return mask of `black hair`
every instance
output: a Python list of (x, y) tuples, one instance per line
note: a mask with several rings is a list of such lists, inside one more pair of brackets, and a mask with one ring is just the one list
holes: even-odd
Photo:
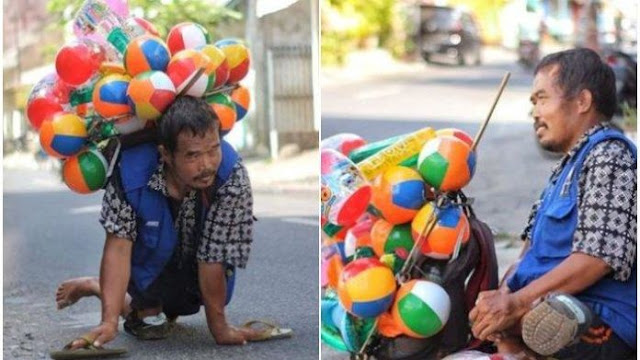
[(576, 96), (581, 91), (585, 89), (590, 91), (592, 95), (596, 110), (606, 118), (606, 120), (610, 120), (614, 113), (617, 105), (616, 95), (615, 78), (613, 71), (607, 64), (602, 61), (600, 57), (595, 51), (585, 48), (577, 48), (550, 54), (544, 57), (537, 66), (534, 72), (535, 75), (542, 70), (554, 66), (558, 66), (558, 70), (555, 80), (556, 83), (563, 92), (564, 98), (571, 98)]
[(187, 96), (179, 96), (165, 112), (158, 121), (158, 143), (164, 146), (168, 151), (173, 153), (176, 149), (178, 135), (182, 132), (186, 130), (190, 131), (193, 135), (203, 135), (213, 127), (216, 132), (219, 132), (220, 126), (219, 120), (208, 103), (204, 99)]

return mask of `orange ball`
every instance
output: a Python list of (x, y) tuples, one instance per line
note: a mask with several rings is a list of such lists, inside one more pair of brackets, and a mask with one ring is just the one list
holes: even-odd
[(436, 224), (423, 242), (420, 251), (426, 256), (438, 259), (449, 259), (454, 252), (459, 241), (462, 244), (466, 244), (470, 237), (470, 226), (467, 217), (459, 206), (452, 205), (441, 208), (437, 208), (431, 203), (427, 203), (417, 214), (411, 224), (413, 240), (417, 242), (421, 240), (420, 236), (423, 230), (430, 221), (435, 210)]
[(411, 221), (426, 201), (425, 183), (419, 173), (411, 168), (400, 166), (393, 166), (383, 172), (380, 176), (375, 179), (372, 189), (372, 204), (378, 211), (383, 218), (392, 224), (401, 224)]

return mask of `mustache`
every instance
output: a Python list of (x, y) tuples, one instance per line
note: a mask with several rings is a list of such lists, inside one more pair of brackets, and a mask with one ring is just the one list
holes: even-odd
[(216, 171), (214, 170), (207, 170), (196, 176), (195, 179), (199, 180), (202, 179), (210, 177), (215, 175), (216, 173)]

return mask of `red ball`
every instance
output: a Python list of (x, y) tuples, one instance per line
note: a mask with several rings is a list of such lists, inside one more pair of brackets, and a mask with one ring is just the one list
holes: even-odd
[(54, 114), (65, 110), (69, 105), (69, 96), (72, 88), (60, 80), (56, 73), (51, 73), (40, 80), (32, 89), (27, 101), (26, 110), (28, 120), (32, 127), (37, 130), (40, 129), (42, 122)]
[(101, 63), (106, 60), (105, 51), (98, 44), (87, 39), (80, 39), (65, 45), (59, 50), (56, 56), (55, 63), (56, 70), (61, 79), (68, 84), (75, 86), (79, 86), (90, 80), (99, 70)]

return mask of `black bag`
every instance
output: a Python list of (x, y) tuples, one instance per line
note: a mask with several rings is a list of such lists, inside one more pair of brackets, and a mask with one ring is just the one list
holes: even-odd
[(426, 339), (417, 339), (405, 336), (390, 338), (378, 337), (372, 341), (365, 351), (368, 355), (381, 360), (423, 360), (438, 359), (455, 352), (468, 348), (488, 350), (490, 343), (482, 343), (471, 336), (468, 314), (475, 304), (478, 293), (482, 291), (497, 289), (498, 285), (498, 268), (493, 235), (489, 227), (483, 222), (477, 219), (467, 199), (463, 194), (459, 194), (464, 210), (468, 217), (471, 230), (470, 239), (457, 258), (451, 262), (438, 260), (422, 257), (417, 264), (417, 269), (411, 274), (413, 279), (432, 279), (440, 277), (442, 286), (449, 295), (451, 300), (451, 310), (448, 321), (443, 330), (433, 337)]

